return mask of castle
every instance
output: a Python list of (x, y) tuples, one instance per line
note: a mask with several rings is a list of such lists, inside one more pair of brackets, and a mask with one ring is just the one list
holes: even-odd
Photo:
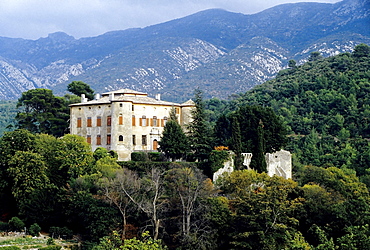
[(70, 105), (70, 133), (84, 137), (91, 146), (93, 151), (98, 147), (102, 147), (108, 150), (114, 150), (118, 155), (118, 160), (123, 161), (130, 160), (132, 151), (156, 151), (165, 125), (169, 117), (170, 109), (175, 108), (178, 119), (180, 125), (188, 124), (191, 120), (191, 109), (195, 106), (194, 102), (190, 100), (181, 104), (170, 102), (160, 100), (160, 94), (153, 98), (144, 93), (128, 89), (121, 89), (119, 90), (96, 95), (94, 100), (88, 101), (83, 94), (80, 103)]

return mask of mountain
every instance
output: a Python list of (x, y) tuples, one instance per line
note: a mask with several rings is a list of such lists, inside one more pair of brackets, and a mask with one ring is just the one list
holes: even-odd
[(356, 44), (363, 43), (370, 44), (370, 0), (345, 0), (334, 4), (307, 3), (283, 4), (252, 15), (228, 12), (220, 9), (205, 10), (186, 17), (143, 28), (114, 31), (95, 37), (76, 39), (62, 32), (51, 34), (47, 37), (36, 40), (17, 39), (0, 37), (0, 99), (6, 100), (18, 98), (21, 92), (34, 88), (51, 88), (57, 94), (64, 94), (68, 83), (74, 80), (86, 81), (96, 92), (103, 92), (121, 88), (129, 88), (154, 94), (161, 93), (167, 100), (182, 101), (192, 96), (194, 88), (199, 87), (204, 91), (206, 97), (226, 98), (235, 93), (245, 92), (254, 86), (272, 78), (282, 69), (286, 67), (289, 60), (294, 59), (300, 64), (304, 63), (312, 51), (320, 51), (325, 57), (352, 50)]

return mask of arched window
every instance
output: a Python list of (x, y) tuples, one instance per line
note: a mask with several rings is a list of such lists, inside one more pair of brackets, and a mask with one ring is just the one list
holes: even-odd
[(123, 140), (123, 136), (121, 135), (119, 135), (119, 141), (122, 142)]

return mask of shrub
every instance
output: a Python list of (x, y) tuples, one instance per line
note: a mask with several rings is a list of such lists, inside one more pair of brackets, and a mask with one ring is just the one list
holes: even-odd
[(132, 152), (131, 155), (131, 160), (137, 162), (137, 161), (141, 161), (143, 162), (148, 160), (147, 154), (144, 152)]
[(9, 224), (5, 222), (0, 221), (0, 232), (5, 232), (9, 230)]
[(17, 217), (12, 217), (9, 221), (8, 223), (9, 225), (10, 230), (17, 231), (21, 231), (25, 227), (25, 223), (20, 219)]
[(33, 236), (39, 236), (40, 230), (41, 232), (41, 227), (36, 223), (35, 223), (31, 225), (29, 229), (29, 234)]
[(212, 174), (218, 170), (219, 169), (223, 167), (224, 162), (225, 162), (230, 158), (229, 153), (229, 151), (221, 150), (222, 151), (217, 150), (213, 150), (210, 155), (209, 159), (211, 171), (212, 171)]
[(71, 239), (73, 236), (73, 231), (69, 229), (66, 227), (50, 227), (50, 229), (49, 231), (53, 238), (57, 238), (61, 237), (65, 239)]
[(3, 246), (5, 247), (0, 247), (1, 250), (19, 250), (22, 249), (16, 246)]
[(55, 245), (55, 240), (51, 237), (47, 239), (47, 245)]
[(159, 152), (149, 152), (148, 155), (149, 160), (155, 162), (161, 162), (165, 161), (165, 157), (163, 153)]

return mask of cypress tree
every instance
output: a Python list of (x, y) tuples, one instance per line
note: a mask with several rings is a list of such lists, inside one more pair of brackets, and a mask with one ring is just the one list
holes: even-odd
[(232, 150), (234, 151), (235, 155), (235, 164), (234, 164), (236, 169), (241, 169), (242, 167), (242, 154), (241, 156), (242, 150), (241, 135), (240, 126), (238, 121), (236, 117), (233, 117), (232, 124)]

